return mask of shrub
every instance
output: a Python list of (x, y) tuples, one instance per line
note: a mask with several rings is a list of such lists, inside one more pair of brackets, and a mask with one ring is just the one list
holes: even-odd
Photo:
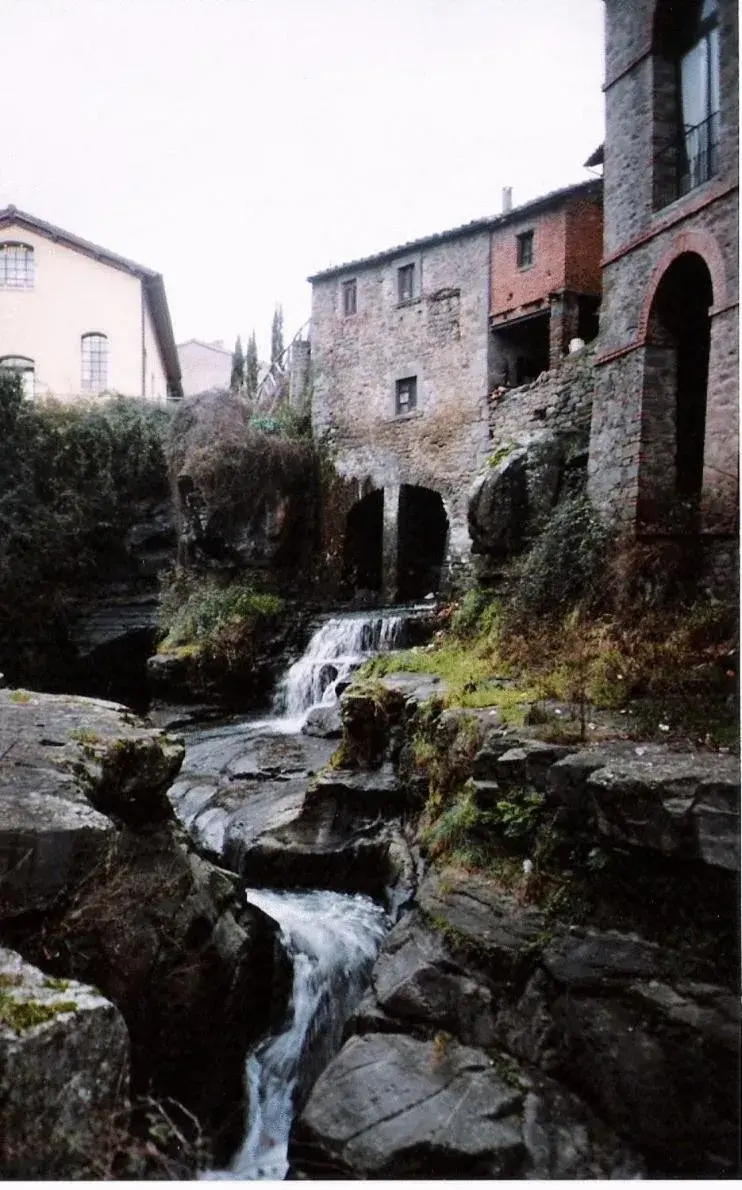
[(545, 528), (523, 561), (514, 591), (509, 601), (507, 618), (512, 624), (540, 615), (562, 613), (579, 602), (583, 608), (596, 604), (602, 592), (601, 583), (609, 540), (609, 534), (593, 509), (588, 497), (582, 494), (565, 499), (557, 506)]

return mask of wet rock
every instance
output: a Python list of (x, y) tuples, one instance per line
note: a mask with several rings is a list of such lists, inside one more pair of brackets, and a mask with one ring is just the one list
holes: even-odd
[(519, 550), (537, 530), (555, 502), (565, 461), (565, 449), (560, 437), (549, 431), (533, 435), (527, 443), (515, 444), (503, 450), (503, 457), (475, 480), (470, 491), (468, 511), (469, 530), (474, 553), (500, 557)]
[(293, 1167), (300, 1175), (312, 1177), (335, 1175), (358, 1178), (555, 1178), (636, 1176), (642, 1166), (577, 1098), (543, 1077), (529, 1075), (510, 1059), (459, 1044), (445, 1037), (429, 1043), (393, 1033), (352, 1036), (318, 1081), (292, 1136), (291, 1155)]
[(110, 1177), (116, 1136), (125, 1128), (128, 1114), (129, 1042), (124, 1019), (116, 1007), (93, 989), (74, 980), (64, 981), (46, 976), (15, 953), (0, 946), (0, 1176), (9, 1179), (77, 1179)]
[(439, 872), (431, 871), (420, 885), (417, 901), (427, 920), (441, 932), (450, 951), (497, 982), (524, 977), (536, 961), (540, 949), (548, 936), (544, 915), (534, 906), (520, 904), (513, 895), (500, 889), (486, 877), (453, 869), (445, 869)]
[(0, 694), (0, 875), (0, 916), (43, 910), (101, 859), (118, 823), (138, 824), (165, 821), (173, 817), (165, 792), (181, 763), (183, 746), (156, 729), (148, 728), (117, 704), (69, 696), (2, 690)]
[(330, 739), (339, 739), (342, 734), (342, 723), (339, 707), (336, 703), (330, 706), (317, 706), (310, 709), (302, 727), (302, 732), (307, 735), (317, 736)]

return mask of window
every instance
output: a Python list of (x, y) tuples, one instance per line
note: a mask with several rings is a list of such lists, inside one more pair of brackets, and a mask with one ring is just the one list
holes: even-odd
[(21, 243), (8, 242), (0, 244), (0, 288), (27, 289), (33, 288), (34, 282), (34, 250), (31, 246)]
[(342, 283), (342, 310), (345, 317), (357, 314), (357, 280), (353, 278)]
[(686, 0), (682, 5), (665, 0), (658, 3), (654, 36), (655, 71), (654, 104), (655, 139), (659, 147), (654, 162), (654, 209), (660, 209), (709, 180), (717, 171), (720, 113), (719, 37), (717, 0)]
[(415, 297), (415, 267), (414, 262), (400, 267), (397, 271), (397, 284), (398, 302), (401, 304), (412, 302)]
[(100, 393), (106, 390), (108, 383), (108, 341), (105, 335), (97, 333), (90, 333), (82, 337), (82, 392)]
[(517, 268), (524, 268), (532, 266), (533, 262), (533, 248), (534, 234), (533, 230), (529, 230), (516, 236), (516, 246)]
[(417, 377), (413, 376), (397, 380), (396, 385), (395, 415), (401, 415), (407, 413), (415, 409), (417, 404)]
[(26, 357), (7, 356), (0, 359), (0, 370), (6, 370), (20, 375), (22, 382), (24, 395), (28, 400), (33, 400), (35, 395), (35, 368), (34, 361)]

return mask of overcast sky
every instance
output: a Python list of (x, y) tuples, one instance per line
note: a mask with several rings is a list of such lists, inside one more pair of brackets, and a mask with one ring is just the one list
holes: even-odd
[(4, 0), (2, 22), (3, 131), (0, 158), (0, 207), (10, 203), (163, 273), (177, 340), (222, 338), (231, 349), (236, 334), (256, 329), (260, 348), (267, 349), (273, 304), (283, 302), (287, 340), (309, 315), (308, 273), (500, 211), (502, 186), (512, 185), (515, 204), (589, 176), (581, 165), (603, 138), (601, 0), (235, 0)]

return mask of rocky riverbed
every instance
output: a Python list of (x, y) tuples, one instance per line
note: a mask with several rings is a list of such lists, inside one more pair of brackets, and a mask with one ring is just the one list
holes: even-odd
[[(367, 989), (346, 1023), (340, 1049), (298, 1103), (288, 1155), (293, 1177), (427, 1178), (728, 1177), (737, 1173), (739, 1019), (738, 980), (739, 767), (731, 754), (693, 753), (606, 736), (591, 746), (539, 740), (538, 727), (510, 728), (489, 711), (445, 710), (442, 683), (418, 674), (391, 674), (370, 686), (354, 685), (292, 724), (253, 719), (186, 731), (186, 747), (112, 703), (0, 691), (0, 889), (0, 1051), (16, 1091), (5, 1100), (6, 1177), (103, 1176), (86, 1155), (101, 1152), (101, 1131), (127, 1115), (132, 1094), (176, 1099), (198, 1119), (214, 1150), (209, 1163), (223, 1165), (244, 1135), (244, 1054), (287, 1027), (292, 976), (272, 918), (245, 901), (244, 886), (368, 894), (384, 904), (395, 924), (382, 943)], [(457, 780), (474, 806), (522, 808), (525, 795), (548, 809), (549, 830), (609, 867), (577, 912), (572, 898), (580, 876), (565, 861), (555, 877), (539, 860), (482, 869), (436, 856), (428, 822), (437, 755), (429, 741), (455, 760)], [(309, 1020), (297, 1059), (311, 1068), (318, 1024)]]

